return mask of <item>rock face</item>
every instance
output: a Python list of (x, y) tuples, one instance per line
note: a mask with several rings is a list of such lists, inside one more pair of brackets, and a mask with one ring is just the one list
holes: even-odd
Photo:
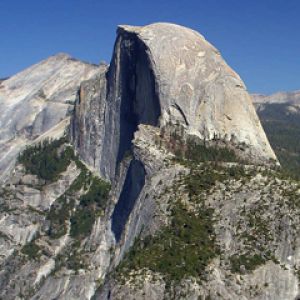
[[(120, 26), (115, 55), (116, 61), (120, 52), (119, 64), (124, 66), (122, 55), (131, 51), (134, 58), (134, 47), (146, 52), (149, 71), (147, 75), (131, 74), (131, 82), (136, 82), (136, 109), (134, 110), (139, 117), (141, 123), (153, 125), (158, 122), (162, 126), (170, 122), (174, 123), (178, 122), (186, 128), (187, 132), (196, 135), (204, 139), (210, 140), (215, 137), (249, 145), (258, 156), (269, 158), (274, 158), (274, 154), (267, 141), (248, 94), (243, 83), (239, 77), (225, 62), (218, 51), (199, 34), (192, 30), (173, 24), (158, 23), (143, 27)], [(147, 82), (151, 83), (151, 75), (153, 87), (149, 90), (155, 90), (155, 95), (148, 95)], [(137, 63), (136, 71), (141, 70), (144, 63)], [(148, 106), (152, 102), (153, 108)]]
[[(81, 110), (81, 118), (90, 119), (86, 126), (81, 121), (80, 132), (77, 127), (72, 132), (78, 134), (72, 137), (79, 153), (85, 152), (85, 146), (78, 140), (84, 140), (83, 136), (91, 130), (101, 132), (103, 139), (97, 153), (93, 154), (100, 174), (110, 179), (114, 177), (117, 165), (126, 152), (130, 150), (132, 138), (139, 124), (157, 126), (161, 128), (167, 127), (171, 124), (183, 127), (186, 135), (193, 135), (206, 140), (220, 139), (237, 145), (246, 144), (248, 148), (247, 156), (260, 162), (276, 158), (269, 144), (244, 85), (239, 77), (224, 61), (217, 50), (195, 31), (174, 24), (158, 23), (143, 27), (119, 26), (112, 61), (107, 73), (107, 83), (102, 75), (100, 86), (106, 86), (106, 100), (103, 93), (95, 92), (94, 96), (98, 99), (95, 105), (101, 105), (100, 111), (105, 113), (101, 121), (98, 117), (94, 122), (90, 117), (91, 112)], [(95, 98), (85, 91), (83, 86), (81, 96), (78, 102), (88, 106), (95, 102)], [(87, 163), (94, 159), (89, 157)]]
[(13, 166), (16, 156), (23, 147), (42, 135), (47, 135), (57, 137), (63, 134), (65, 129), (69, 122), (68, 117), (73, 110), (73, 106), (79, 86), (81, 82), (90, 78), (97, 72), (98, 67), (75, 60), (65, 54), (58, 54), (43, 61), (35, 65), (0, 83), (0, 107), (1, 111), (0, 122), (0, 152), (3, 154), (0, 159), (0, 180), (3, 181)]
[[(81, 158), (91, 167), (98, 172), (101, 167), (101, 162), (103, 145), (103, 141), (105, 130), (105, 121), (106, 99), (107, 82), (106, 77), (107, 67), (101, 66), (93, 78), (81, 84), (79, 92), (75, 104), (75, 108), (71, 123), (71, 135), (72, 141), (78, 151)], [(111, 156), (108, 152), (106, 156)]]
[[(50, 58), (26, 73), (31, 83), (22, 77), (23, 96), (19, 98), (8, 84), (14, 77), (2, 82), (0, 96), (11, 93), (11, 102), (1, 99), (5, 113), (2, 121), (9, 120), (10, 104), (24, 119), (14, 132), (8, 122), (3, 123), (3, 147), (20, 149), (20, 144), (10, 145), (5, 139), (16, 133), (18, 142), (22, 137), (24, 144), (50, 136), (60, 136), (69, 123), (69, 137), (72, 145), (63, 140), (54, 153), (69, 155), (70, 163), (52, 182), (45, 181), (19, 163), (7, 179), (7, 184), (0, 189), (0, 297), (7, 299), (202, 299), (295, 299), (299, 293), (300, 243), (297, 227), (299, 223), (300, 208), (299, 203), (300, 183), (291, 181), (270, 167), (269, 160), (276, 159), (258, 119), (249, 96), (241, 80), (225, 63), (216, 49), (195, 31), (172, 24), (159, 23), (143, 27), (119, 26), (111, 66), (92, 66), (72, 60), (64, 55)], [(239, 154), (241, 150), (252, 164), (248, 165), (233, 154)], [(102, 191), (107, 185), (98, 175), (110, 181), (110, 193)], [(44, 69), (43, 64), (56, 70), (51, 77)], [(70, 146), (75, 149), (78, 157), (70, 153)], [(31, 79), (36, 67), (40, 71)], [(31, 148), (34, 162), (36, 149)], [(19, 118), (10, 117), (16, 125)], [(30, 93), (28, 85), (35, 86)]]

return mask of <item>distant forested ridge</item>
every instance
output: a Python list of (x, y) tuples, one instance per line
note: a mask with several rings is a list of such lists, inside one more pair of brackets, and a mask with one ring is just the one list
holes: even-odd
[(283, 168), (293, 176), (299, 179), (300, 177), (300, 107), (292, 106), (288, 103), (270, 103), (263, 105), (263, 108), (259, 107), (257, 111), (265, 131), (274, 150)]

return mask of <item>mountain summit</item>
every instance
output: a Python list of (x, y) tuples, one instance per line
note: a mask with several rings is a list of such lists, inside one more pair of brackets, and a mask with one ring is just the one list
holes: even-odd
[[(97, 85), (97, 80), (89, 86), (84, 86), (78, 102), (72, 131), (74, 143), (82, 157), (89, 164), (93, 165), (103, 176), (113, 179), (117, 163), (130, 148), (134, 133), (138, 131), (138, 126), (142, 124), (155, 126), (168, 131), (177, 127), (183, 139), (191, 137), (204, 141), (220, 141), (238, 150), (243, 149), (239, 154), (244, 158), (264, 164), (270, 160), (276, 160), (275, 154), (270, 146), (245, 87), (238, 75), (226, 64), (217, 50), (195, 31), (178, 25), (165, 23), (157, 23), (142, 27), (136, 27), (123, 25), (118, 27), (112, 60), (108, 70), (104, 70), (99, 74), (101, 89), (98, 83), (97, 98), (101, 94), (100, 100), (96, 101), (90, 91), (91, 86)], [(94, 148), (93, 143), (87, 136), (91, 136), (90, 130), (99, 136), (96, 142), (98, 146)], [(100, 117), (95, 118), (90, 116), (93, 110), (101, 110)]]
[(299, 298), (300, 262), (300, 238), (298, 229), (300, 222), (300, 183), (273, 165), (277, 161), (254, 109), (251, 99), (238, 75), (226, 64), (217, 50), (195, 31), (174, 24), (158, 23), (142, 27), (123, 25), (118, 27), (111, 64), (96, 66), (80, 62), (63, 55), (52, 57), (2, 82), (0, 86), (1, 121), (0, 144), (6, 182), (0, 189), (0, 299), (83, 299), (110, 300), (115, 299), (142, 300), (183, 299), (278, 300)]
[(52, 137), (58, 136), (62, 135), (68, 122), (68, 114), (74, 103), (80, 83), (94, 75), (99, 67), (72, 59), (68, 54), (60, 53), (44, 60), (40, 63), (36, 64), (0, 83), (0, 107), (1, 111), (0, 122), (0, 152), (4, 154), (0, 158), (0, 181), (5, 180), (6, 176), (12, 168), (19, 151), (40, 136), (55, 128), (52, 133)]
[[(203, 36), (192, 30), (178, 25), (166, 23), (157, 23), (142, 27), (119, 26), (114, 56), (119, 73), (123, 74), (128, 64), (136, 66), (131, 75), (126, 73), (127, 84), (135, 82), (136, 92), (134, 101), (136, 105), (135, 111), (139, 114), (140, 122), (159, 123), (161, 127), (169, 122), (178, 123), (184, 127), (188, 133), (196, 135), (203, 139), (211, 140), (215, 137), (236, 143), (246, 143), (257, 157), (275, 158), (274, 154), (261, 127), (250, 97), (241, 79), (226, 63), (217, 49), (207, 42)], [(160, 111), (159, 119), (157, 113), (155, 121), (155, 110)]]

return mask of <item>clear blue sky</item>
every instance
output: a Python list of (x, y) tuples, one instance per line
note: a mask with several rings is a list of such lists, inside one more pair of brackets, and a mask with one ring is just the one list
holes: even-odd
[(0, 0), (0, 78), (9, 76), (49, 56), (59, 52), (66, 52), (77, 58), (98, 64), (101, 60), (110, 61), (115, 36), (116, 26), (122, 24), (143, 25), (159, 21), (177, 23), (194, 29), (200, 32), (213, 44), (219, 49), (226, 60), (240, 75), (245, 82), (250, 92), (271, 93), (280, 90), (291, 90), (300, 89), (300, 0), (180, 0), (141, 0), (111, 1), (103, 0)]

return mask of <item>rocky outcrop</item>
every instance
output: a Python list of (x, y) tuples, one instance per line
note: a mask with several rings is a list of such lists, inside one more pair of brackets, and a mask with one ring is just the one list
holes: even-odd
[[(247, 92), (243, 83), (239, 77), (225, 62), (218, 51), (199, 34), (192, 30), (174, 24), (158, 23), (143, 27), (120, 26), (118, 31), (119, 37), (117, 41), (120, 45), (114, 53), (120, 52), (122, 57), (122, 51), (126, 53), (133, 51), (131, 45), (137, 43), (142, 44), (147, 56), (150, 72), (153, 77), (157, 102), (151, 101), (158, 111), (161, 118), (151, 121), (158, 122), (161, 127), (169, 122), (178, 123), (186, 128), (187, 133), (199, 136), (200, 138), (210, 140), (216, 137), (238, 143), (246, 143), (258, 157), (269, 158), (275, 158), (273, 151), (270, 147), (251, 102), (251, 98)], [(151, 115), (147, 115), (150, 101), (138, 101), (138, 96), (136, 102), (138, 106), (135, 110), (141, 117), (141, 122), (146, 124)], [(141, 76), (136, 76), (136, 81), (138, 86)], [(134, 82), (135, 78), (133, 74), (130, 82)], [(142, 90), (148, 91), (144, 83)], [(122, 68), (122, 58), (119, 64)], [(145, 100), (150, 97), (140, 97)], [(114, 59), (119, 59), (116, 54)]]
[[(74, 113), (72, 117), (70, 129), (70, 136), (73, 144), (77, 150), (80, 156), (90, 167), (99, 172), (102, 166), (101, 162), (103, 145), (103, 141), (105, 130), (106, 95), (107, 83), (106, 77), (107, 67), (105, 66), (101, 66), (93, 78), (82, 83), (76, 100)], [(106, 153), (106, 157), (111, 154)]]
[[(246, 173), (241, 177), (233, 175), (211, 187), (206, 193), (202, 187), (202, 193), (198, 194), (199, 198), (205, 199), (205, 206), (214, 212), (211, 220), (213, 224), (217, 242), (220, 248), (220, 253), (206, 266), (204, 278), (200, 275), (205, 267), (200, 264), (199, 277), (187, 276), (182, 269), (187, 270), (189, 258), (193, 253), (186, 250), (190, 245), (190, 236), (187, 234), (187, 242), (183, 248), (178, 248), (178, 239), (169, 241), (175, 244), (169, 248), (163, 240), (159, 242), (158, 251), (151, 247), (151, 242), (143, 237), (149, 235), (149, 227), (145, 225), (139, 238), (142, 242), (141, 248), (135, 247), (125, 259), (125, 263), (135, 267), (128, 269), (120, 270), (108, 279), (106, 283), (96, 294), (95, 299), (208, 299), (274, 299), (278, 300), (285, 299), (295, 300), (299, 294), (299, 277), (298, 272), (300, 265), (299, 236), (295, 227), (299, 219), (299, 206), (294, 206), (292, 195), (299, 196), (299, 184), (295, 185), (288, 180), (279, 179), (275, 173), (266, 173), (266, 169), (246, 166)], [(168, 211), (172, 211), (172, 205), (177, 205), (174, 199), (179, 198), (184, 207), (190, 216), (200, 214), (199, 201), (195, 202), (189, 194), (184, 194), (185, 187), (175, 189), (176, 179), (170, 192), (158, 193), (154, 201), (160, 208), (155, 214), (164, 211), (160, 218), (170, 218)], [(157, 266), (169, 251), (173, 261), (169, 267), (167, 261), (164, 268)], [(202, 246), (206, 241), (199, 231), (201, 255), (207, 255), (206, 249)], [(181, 280), (169, 278), (171, 272), (182, 272)], [(151, 262), (155, 257), (158, 261), (156, 268), (165, 273), (157, 272)], [(186, 170), (178, 173), (177, 178), (185, 178)], [(208, 168), (203, 174), (203, 181), (208, 180)], [(184, 232), (177, 232), (176, 237), (184, 236)], [(196, 258), (189, 263), (197, 264)], [(182, 258), (176, 262), (176, 255)], [(180, 221), (174, 217), (173, 222)]]
[[(72, 129), (72, 138), (79, 153), (87, 153), (87, 149), (96, 145), (91, 146), (91, 141), (85, 137), (98, 132), (100, 140), (96, 141), (98, 152), (93, 154), (83, 154), (85, 161), (96, 168), (102, 176), (113, 179), (119, 163), (127, 152), (131, 149), (133, 136), (139, 124), (151, 125), (163, 128), (175, 125), (182, 127), (184, 136), (190, 135), (195, 136), (203, 140), (222, 140), (238, 146), (242, 144), (247, 146), (247, 157), (253, 161), (266, 162), (270, 159), (276, 159), (258, 119), (250, 97), (243, 83), (239, 77), (225, 62), (218, 51), (199, 34), (193, 30), (172, 24), (158, 23), (143, 27), (119, 26), (111, 64), (105, 76), (101, 75), (101, 80), (94, 79), (82, 86), (80, 96), (77, 101), (77, 105), (80, 109), (80, 117), (76, 114), (72, 124), (80, 124), (80, 130)], [(96, 118), (90, 118), (94, 112), (88, 109), (84, 110), (84, 106), (88, 108), (98, 109)], [(85, 126), (81, 119), (89, 120)], [(89, 85), (94, 88), (87, 91)], [(94, 87), (97, 80), (98, 86)]]
[(58, 54), (47, 59), (11, 77), (0, 84), (0, 107), (1, 111), (0, 122), (0, 151), (2, 154), (0, 158), (0, 180), (3, 182), (13, 167), (16, 157), (20, 151), (25, 146), (41, 136), (58, 137), (62, 135), (68, 125), (70, 116), (80, 83), (92, 77), (98, 70), (97, 66), (78, 61), (65, 54)]
[[(211, 176), (212, 170), (198, 166), (203, 177), (196, 176), (195, 186), (202, 192), (197, 194), (214, 213), (210, 221), (214, 224), (214, 230), (221, 252), (207, 267), (207, 282), (198, 281), (194, 278), (185, 279), (170, 289), (170, 284), (163, 274), (142, 270), (133, 270), (125, 274), (125, 279), (121, 279), (114, 271), (135, 241), (157, 233), (172, 222), (172, 212), (179, 198), (185, 206), (185, 210), (191, 217), (199, 208), (199, 202), (194, 202), (182, 184), (188, 183), (185, 178), (190, 172), (189, 167), (176, 162), (173, 154), (166, 149), (158, 128), (148, 125), (140, 125), (133, 141), (133, 152), (121, 162), (104, 211), (98, 211), (90, 233), (83, 236), (71, 236), (69, 217), (80, 209), (80, 196), (87, 192), (86, 187), (91, 178), (83, 182), (78, 168), (73, 161), (57, 181), (46, 184), (35, 176), (25, 174), (21, 165), (17, 167), (10, 184), (1, 190), (1, 227), (1, 296), (11, 300), (16, 298), (43, 299), (50, 297), (61, 299), (102, 299), (164, 299), (173, 299), (207, 297), (226, 299), (286, 299), (294, 299), (298, 291), (297, 271), (299, 267), (299, 239), (296, 225), (299, 221), (299, 209), (296, 200), (300, 190), (298, 184), (278, 178), (278, 174), (263, 167), (249, 166), (234, 168), (234, 164), (224, 164), (222, 169), (217, 168), (222, 176), (214, 183)], [(249, 252), (249, 256), (256, 254), (264, 259), (251, 271), (244, 269), (241, 262), (232, 270), (231, 259)], [(63, 226), (67, 226), (67, 230), (60, 236), (52, 236), (49, 232), (51, 222), (58, 222)], [(59, 221), (60, 215), (50, 218), (50, 213), (56, 208), (58, 213), (62, 209), (63, 222)], [(66, 206), (60, 208), (59, 203), (64, 199)], [(74, 207), (67, 205), (72, 198)], [(173, 245), (177, 254), (181, 252)], [(211, 188), (205, 188), (208, 183)]]
[[(68, 152), (70, 163), (63, 172), (48, 182), (32, 174), (21, 165), (17, 165), (4, 187), (0, 191), (0, 270), (0, 297), (7, 299), (124, 299), (289, 299), (293, 300), (299, 292), (299, 236), (296, 231), (299, 220), (299, 184), (270, 169), (269, 160), (276, 158), (261, 127), (250, 98), (239, 76), (227, 66), (217, 50), (195, 31), (173, 24), (159, 23), (143, 27), (119, 26), (111, 66), (92, 66), (75, 61), (64, 55), (50, 58), (27, 73), (29, 83), (23, 78), (20, 85), (25, 98), (19, 98), (7, 84), (13, 77), (1, 85), (3, 91), (11, 91), (15, 111), (23, 112), (17, 131), (11, 130), (8, 122), (1, 133), (3, 137), (9, 138), (13, 132), (26, 143), (60, 135), (70, 123), (69, 136), (77, 155), (71, 154), (71, 146), (63, 139), (55, 154)], [(242, 150), (251, 165), (246, 165), (230, 149)], [(110, 193), (105, 192), (106, 184), (95, 173), (109, 180), (111, 185)], [(10, 113), (8, 102), (1, 99), (8, 119)], [(10, 149), (15, 145), (16, 153), (21, 149), (19, 144), (7, 144), (2, 144)], [(30, 80), (37, 88), (29, 92)], [(54, 68), (52, 75), (41, 71)]]

